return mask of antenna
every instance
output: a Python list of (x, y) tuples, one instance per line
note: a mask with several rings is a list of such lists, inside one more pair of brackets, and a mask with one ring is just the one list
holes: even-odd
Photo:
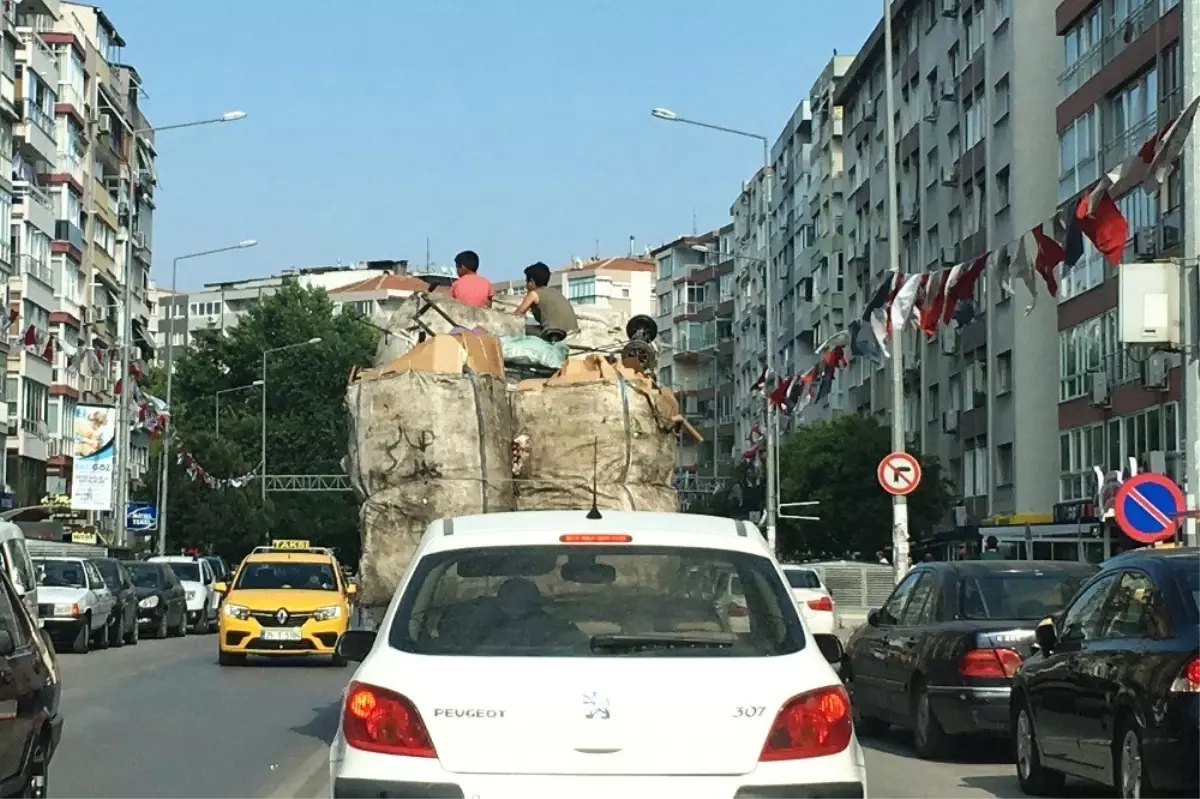
[(427, 269), (431, 266), (430, 240), (429, 237), (426, 237), (425, 245), (426, 243), (425, 252), (426, 257), (425, 260), (425, 265)]
[(598, 437), (593, 439), (593, 469), (592, 492), (592, 505), (586, 517), (589, 520), (599, 520), (603, 518), (598, 507), (598, 486), (597, 482), (598, 470)]

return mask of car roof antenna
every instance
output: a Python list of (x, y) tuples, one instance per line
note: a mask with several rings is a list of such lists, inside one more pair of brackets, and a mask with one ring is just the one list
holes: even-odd
[(593, 469), (592, 492), (592, 505), (586, 517), (589, 520), (599, 520), (603, 518), (598, 507), (598, 486), (597, 482), (598, 474), (598, 436), (593, 441)]

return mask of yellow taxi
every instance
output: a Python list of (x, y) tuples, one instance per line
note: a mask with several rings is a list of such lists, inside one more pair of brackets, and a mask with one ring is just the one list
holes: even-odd
[(223, 597), (219, 615), (219, 663), (223, 666), (242, 665), (248, 655), (267, 656), (329, 655), (336, 666), (344, 666), (346, 661), (334, 652), (338, 639), (349, 627), (352, 601), (357, 587), (347, 583), (332, 550), (310, 546), (308, 541), (273, 541), (271, 546), (258, 547), (242, 561), (230, 583), (217, 583), (214, 587)]

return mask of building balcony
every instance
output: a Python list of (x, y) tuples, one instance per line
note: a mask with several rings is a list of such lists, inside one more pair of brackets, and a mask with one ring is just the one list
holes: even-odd
[(2, 74), (0, 78), (0, 114), (11, 123), (20, 122), (21, 114), (17, 100), (15, 83), (13, 78), (7, 74)]
[(22, 279), (21, 289), (23, 298), (47, 311), (54, 309), (57, 304), (54, 296), (53, 277), (52, 271), (44, 261), (35, 260), (32, 256), (25, 254), (19, 254), (17, 259)]
[(47, 194), (35, 185), (22, 181), (14, 183), (13, 196), (12, 217), (14, 221), (23, 220), (50, 236), (54, 234), (56, 219), (52, 204)]
[(56, 19), (60, 17), (60, 4), (59, 0), (17, 0), (10, 4), (15, 7), (15, 11), (23, 15), (39, 15), (49, 17)]
[(85, 242), (84, 235), (81, 229), (72, 222), (64, 220), (56, 220), (53, 240), (66, 242), (74, 247), (82, 253), (85, 249)]
[(57, 59), (53, 50), (42, 38), (38, 32), (31, 28), (23, 27), (17, 32), (21, 41), (21, 45), (16, 54), (17, 61), (35, 72), (46, 85), (53, 87), (58, 86), (58, 78)]
[(86, 184), (87, 177), (84, 168), (84, 159), (77, 154), (59, 151), (56, 156), (56, 162), (54, 168), (54, 174), (67, 175), (82, 189)]
[(21, 105), (22, 118), (14, 127), (14, 134), (17, 138), (20, 150), (31, 156), (30, 160), (52, 163), (56, 160), (57, 148), (55, 141), (53, 117), (31, 100), (25, 99)]
[(73, 459), (75, 453), (74, 440), (73, 436), (57, 437), (49, 439), (47, 443), (48, 458), (54, 458), (58, 457), (66, 459)]

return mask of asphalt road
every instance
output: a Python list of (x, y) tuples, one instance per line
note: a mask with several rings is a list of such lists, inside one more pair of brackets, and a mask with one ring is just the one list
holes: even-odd
[[(245, 668), (219, 668), (215, 661), (215, 635), (143, 641), (137, 646), (82, 655), (60, 655), (64, 681), (64, 737), (50, 769), (50, 796), (196, 798), (211, 797), (257, 797), (311, 799), (328, 795), (326, 760), (328, 743), (336, 729), (339, 698), (353, 668), (335, 669), (319, 663), (258, 661)], [(979, 747), (952, 762), (933, 763), (916, 759), (906, 736), (898, 731), (881, 738), (866, 740), (870, 795), (892, 797), (1021, 797), (1013, 769), (1004, 747)], [(1099, 790), (1080, 785), (1067, 792), (1072, 796), (1096, 796)]]

